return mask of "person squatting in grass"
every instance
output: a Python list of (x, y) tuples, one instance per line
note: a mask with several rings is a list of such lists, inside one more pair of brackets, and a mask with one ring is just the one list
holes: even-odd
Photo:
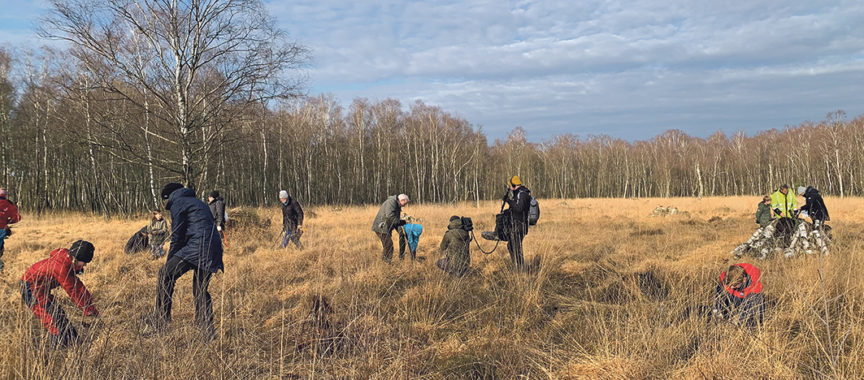
[(305, 230), (303, 226), (304, 217), (304, 213), (301, 206), (298, 201), (289, 195), (287, 191), (281, 189), (279, 196), (283, 218), (282, 227), (282, 236), (280, 244), (280, 248), (286, 248), (289, 242), (293, 242), (297, 249), (303, 250), (303, 246), (300, 239)]
[(64, 311), (56, 301), (51, 291), (60, 285), (67, 293), (75, 304), (82, 309), (85, 316), (98, 316), (98, 311), (93, 304), (93, 298), (77, 275), (83, 272), (85, 266), (92, 260), (95, 249), (90, 242), (79, 240), (73, 243), (69, 249), (62, 248), (51, 251), (49, 258), (33, 264), (23, 275), (20, 282), (20, 289), (23, 302), (42, 323), (50, 334), (50, 345), (55, 348), (62, 348), (78, 342), (78, 332), (69, 322)]
[(713, 319), (728, 320), (737, 325), (744, 325), (752, 327), (762, 323), (765, 305), (762, 294), (761, 272), (753, 265), (746, 263), (733, 264), (720, 275), (720, 282), (716, 290), (714, 306), (711, 314)]
[(5, 240), (11, 233), (10, 225), (19, 222), (21, 219), (17, 206), (12, 202), (7, 199), (8, 193), (5, 188), (0, 187), (0, 271), (2, 271), (4, 266), (2, 259), (5, 249)]
[(402, 228), (398, 228), (408, 223), (400, 218), (402, 208), (410, 201), (408, 195), (404, 194), (400, 194), (397, 196), (390, 196), (383, 202), (373, 222), (372, 229), (376, 234), (382, 243), (382, 260), (388, 263), (392, 261), (393, 251), (392, 231), (396, 229), (399, 236), (399, 256), (400, 260), (404, 260), (404, 256), (406, 245), (406, 237)]
[(195, 306), (195, 321), (205, 338), (211, 339), (215, 337), (211, 297), (208, 290), (209, 284), (212, 274), (224, 269), (223, 260), (223, 248), (213, 216), (208, 206), (202, 201), (196, 198), (193, 191), (177, 183), (169, 183), (162, 189), (161, 196), (166, 203), (165, 208), (171, 212), (172, 225), (171, 242), (166, 263), (160, 270), (158, 276), (156, 303), (154, 319), (148, 321), (157, 330), (165, 328), (171, 321), (171, 313), (174, 288), (177, 280), (188, 271), (193, 271), (193, 294)]
[(149, 237), (149, 242), (152, 258), (155, 259), (165, 256), (164, 243), (168, 238), (170, 230), (167, 222), (163, 217), (161, 210), (155, 208), (152, 212), (153, 216), (147, 227), (147, 233)]
[(810, 248), (811, 237), (819, 248), (821, 254), (827, 255), (829, 252), (826, 242), (827, 238), (824, 233), (824, 223), (830, 220), (827, 208), (819, 191), (812, 186), (804, 187), (802, 186), (797, 188), (797, 194), (805, 197), (805, 204), (801, 206), (799, 216), (801, 218), (810, 217), (812, 221), (812, 225), (803, 220), (799, 219), (798, 224), (796, 228), (789, 247), (785, 249), (784, 256), (788, 258), (794, 257), (800, 246), (800, 250), (808, 254), (814, 253)]
[(527, 269), (524, 262), (523, 249), (523, 241), (528, 232), (528, 216), (530, 205), (530, 190), (524, 187), (520, 178), (514, 175), (508, 181), (508, 190), (502, 200), (509, 206), (511, 221), (511, 231), (507, 246), (510, 255), (511, 261), (517, 270), (523, 270)]
[(732, 252), (734, 258), (739, 259), (742, 255), (748, 251), (759, 251), (753, 256), (763, 261), (767, 256), (769, 248), (765, 245), (773, 239), (775, 229), (771, 212), (771, 197), (766, 195), (758, 205), (755, 217), (756, 223), (760, 226), (747, 241), (735, 248)]
[(458, 216), (451, 216), (447, 231), (445, 233), (440, 246), (440, 251), (447, 256), (436, 262), (437, 267), (454, 276), (460, 277), (466, 274), (470, 267), (470, 244), (471, 238), (468, 231), (463, 228), (462, 219)]

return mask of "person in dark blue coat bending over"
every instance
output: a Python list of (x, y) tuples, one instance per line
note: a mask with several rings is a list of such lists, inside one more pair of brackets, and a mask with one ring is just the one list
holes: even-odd
[(193, 291), (195, 306), (195, 320), (205, 337), (211, 339), (215, 337), (211, 297), (208, 291), (209, 283), (212, 274), (224, 269), (222, 258), (223, 252), (221, 240), (212, 214), (207, 204), (196, 198), (194, 192), (178, 183), (169, 183), (162, 189), (161, 196), (171, 215), (171, 243), (166, 262), (159, 272), (156, 302), (156, 328), (164, 328), (171, 320), (172, 298), (176, 281), (188, 271), (193, 270)]

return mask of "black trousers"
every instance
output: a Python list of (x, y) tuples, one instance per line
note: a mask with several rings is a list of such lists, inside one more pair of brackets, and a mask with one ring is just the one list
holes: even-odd
[(511, 261), (516, 268), (517, 269), (524, 269), (523, 243), (523, 240), (525, 236), (524, 227), (516, 225), (515, 224), (511, 231), (507, 246)]
[[(386, 262), (392, 262), (394, 247), (392, 239), (392, 230), (388, 233), (376, 233), (381, 241), (382, 243), (382, 260)], [(399, 235), (399, 258), (404, 260), (404, 255), (407, 243), (407, 238), (402, 228), (395, 228)], [(412, 260), (414, 257), (412, 251)]]
[(208, 289), (212, 273), (198, 268), (192, 264), (176, 256), (171, 256), (159, 272), (156, 303), (156, 315), (162, 323), (169, 323), (171, 319), (172, 300), (176, 281), (188, 271), (193, 270), (193, 293), (195, 305), (195, 321), (198, 326), (207, 337), (212, 337), (215, 333), (213, 321), (212, 301)]

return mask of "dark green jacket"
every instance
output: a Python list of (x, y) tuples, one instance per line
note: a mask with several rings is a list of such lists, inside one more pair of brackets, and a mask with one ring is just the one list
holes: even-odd
[(378, 213), (373, 222), (372, 231), (382, 234), (388, 234), (399, 225), (401, 213), (401, 206), (398, 201), (397, 196), (394, 195), (387, 198), (387, 199), (381, 206)]
[(756, 214), (756, 222), (763, 228), (769, 225), (773, 220), (771, 214), (771, 207), (763, 202), (759, 202)]
[(147, 232), (149, 235), (149, 244), (154, 245), (159, 245), (163, 244), (169, 235), (170, 231), (167, 222), (164, 218), (160, 220), (153, 218), (147, 227)]
[(469, 233), (463, 229), (461, 219), (457, 219), (449, 223), (448, 229), (445, 233), (440, 246), (440, 250), (445, 254), (449, 261), (449, 267), (451, 272), (455, 274), (463, 274), (468, 271), (470, 264), (470, 243), (471, 239)]

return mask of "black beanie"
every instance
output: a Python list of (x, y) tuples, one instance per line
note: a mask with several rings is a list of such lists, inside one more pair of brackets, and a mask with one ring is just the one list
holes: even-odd
[(73, 243), (70, 248), (69, 251), (70, 256), (77, 260), (85, 263), (89, 263), (92, 259), (94, 254), (95, 248), (92, 243), (82, 240), (78, 240)]
[(209, 195), (209, 197), (211, 197), (215, 199), (218, 199), (220, 196), (219, 192), (217, 190), (213, 190)]
[(176, 183), (169, 183), (164, 186), (161, 192), (161, 197), (163, 200), (167, 200), (173, 192), (184, 187), (182, 184)]

